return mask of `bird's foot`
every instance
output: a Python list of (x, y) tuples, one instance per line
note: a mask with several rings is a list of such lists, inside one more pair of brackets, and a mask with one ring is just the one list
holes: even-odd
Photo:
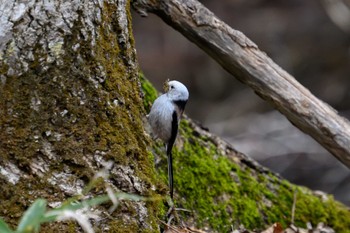
[(169, 226), (174, 218), (178, 223), (179, 218), (177, 214), (176, 209), (174, 205), (175, 204), (172, 204), (169, 209), (167, 213), (168, 224)]
[(181, 220), (178, 214), (178, 211), (192, 212), (191, 211), (186, 209), (180, 208), (175, 208), (175, 207), (173, 204), (169, 209), (167, 213), (167, 219), (168, 219), (167, 223), (169, 226), (174, 219), (176, 223), (178, 223), (181, 227), (185, 227), (185, 223)]

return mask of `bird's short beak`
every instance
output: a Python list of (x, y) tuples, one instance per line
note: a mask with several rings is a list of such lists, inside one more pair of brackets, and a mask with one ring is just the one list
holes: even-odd
[(169, 84), (168, 84), (170, 80), (168, 78), (163, 84), (163, 89), (165, 93), (169, 91)]

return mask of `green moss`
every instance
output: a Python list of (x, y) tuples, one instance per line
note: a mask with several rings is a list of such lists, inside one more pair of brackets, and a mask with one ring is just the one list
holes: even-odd
[[(180, 130), (183, 142), (182, 147), (174, 151), (175, 187), (177, 194), (176, 199), (180, 205), (195, 212), (195, 218), (202, 227), (207, 225), (220, 232), (228, 232), (232, 226), (238, 227), (241, 223), (248, 229), (263, 229), (268, 225), (279, 222), (285, 227), (291, 223), (291, 213), (293, 202), (293, 194), (296, 187), (288, 182), (270, 178), (271, 175), (259, 174), (255, 171), (242, 165), (238, 166), (231, 160), (219, 152), (209, 139), (198, 138), (188, 124), (183, 123)], [(305, 188), (298, 195), (295, 216), (295, 223), (303, 228), (308, 221), (315, 225), (320, 222), (330, 225), (340, 232), (345, 232), (345, 229), (350, 229), (350, 213), (343, 208), (334, 208), (335, 206), (340, 207), (332, 198), (326, 202), (317, 197)], [(341, 217), (341, 221), (336, 220)]]
[[(139, 228), (136, 223), (132, 224), (125, 224), (125, 221), (117, 219), (115, 220), (114, 220), (110, 223), (111, 227), (108, 231), (108, 232), (113, 233), (131, 233), (140, 232), (139, 229)], [(102, 230), (101, 232), (103, 232)]]
[[(261, 227), (263, 224), (259, 209), (259, 202), (261, 198), (259, 194), (261, 188), (259, 182), (254, 180), (246, 171), (240, 170), (240, 168), (226, 157), (222, 156), (217, 150), (214, 144), (209, 140), (198, 139), (188, 128), (187, 124), (182, 124), (181, 134), (184, 139), (182, 150), (175, 150), (174, 157), (175, 180), (175, 188), (178, 194), (176, 199), (182, 207), (195, 211), (195, 217), (197, 222), (202, 226), (208, 225), (212, 228), (222, 232), (228, 232), (232, 225), (237, 227), (241, 224), (250, 229)], [(233, 174), (237, 179), (235, 183), (232, 179)]]
[[(350, 232), (350, 213), (346, 208), (331, 197), (326, 201), (312, 194), (310, 190), (290, 184), (287, 180), (281, 180), (272, 173), (260, 173), (242, 164), (238, 165), (230, 158), (222, 154), (210, 138), (199, 134), (191, 128), (191, 124), (185, 120), (182, 120), (176, 146), (173, 150), (174, 168), (174, 185), (176, 206), (191, 210), (193, 214), (181, 213), (183, 219), (193, 218), (198, 227), (208, 227), (218, 232), (229, 232), (232, 226), (237, 227), (242, 224), (248, 229), (264, 229), (274, 223), (279, 222), (285, 227), (291, 224), (291, 220), (294, 190), (298, 190), (295, 213), (295, 224), (304, 228), (307, 222), (311, 222), (314, 226), (318, 223), (322, 222), (332, 227), (338, 232)], [(150, 103), (154, 101), (157, 95), (154, 89), (146, 79), (142, 77), (142, 86), (145, 93), (144, 106), (149, 109)], [(167, 184), (166, 157), (160, 165), (158, 170), (160, 178)], [(165, 153), (160, 149), (163, 145), (155, 143), (153, 151), (159, 156)]]
[(142, 90), (146, 93), (143, 97), (143, 104), (147, 112), (149, 112), (152, 104), (154, 101), (158, 96), (158, 92), (153, 86), (144, 76), (140, 71), (139, 76), (141, 83)]

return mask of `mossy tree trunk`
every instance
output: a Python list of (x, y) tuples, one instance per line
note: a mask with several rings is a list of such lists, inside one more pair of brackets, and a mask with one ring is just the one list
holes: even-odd
[[(0, 170), (0, 216), (13, 225), (18, 224), (18, 219), (26, 208), (37, 198), (46, 198), (51, 205), (63, 202), (66, 198), (80, 193), (96, 173), (103, 168), (106, 161), (113, 161), (114, 165), (110, 169), (110, 183), (117, 190), (144, 195), (152, 195), (150, 187), (155, 185), (152, 163), (146, 149), (147, 140), (142, 123), (144, 112), (132, 31), (129, 2), (125, 0), (107, 1), (74, 1), (68, 0), (46, 1), (29, 1), (25, 2), (9, 0), (1, 3), (0, 34)], [(95, 229), (125, 232), (136, 232), (135, 228), (152, 231), (156, 229), (152, 208), (143, 203), (132, 203), (124, 206), (123, 210), (98, 223)], [(70, 226), (63, 224), (43, 227), (43, 232), (76, 232)]]
[[(84, 188), (98, 171), (105, 167), (106, 161), (112, 161), (107, 182), (116, 190), (148, 196), (166, 196), (166, 159), (155, 160), (160, 173), (154, 171), (153, 156), (164, 156), (163, 145), (153, 143), (144, 132), (143, 118), (147, 109), (156, 96), (156, 92), (146, 80), (142, 79), (143, 96), (138, 75), (138, 69), (132, 35), (129, 1), (76, 1), (64, 0), (50, 1), (32, 0), (25, 3), (9, 0), (0, 6), (0, 79), (0, 216), (14, 227), (24, 210), (37, 198), (46, 198), (52, 208), (73, 195), (84, 193)], [(327, 196), (322, 199), (306, 189), (291, 185), (236, 151), (228, 144), (192, 123), (188, 118), (182, 122), (174, 154), (176, 205), (194, 211), (190, 214), (185, 212), (181, 217), (187, 225), (195, 225), (216, 232), (227, 232), (233, 227), (243, 225), (249, 229), (261, 229), (275, 221), (287, 225), (290, 221), (294, 190), (298, 190), (295, 218), (297, 224), (302, 225), (309, 221), (316, 223), (322, 221), (343, 232), (350, 228), (350, 216), (348, 210)], [(161, 202), (125, 202), (111, 216), (101, 207), (100, 219), (93, 222), (96, 232), (159, 232), (159, 218), (165, 214), (166, 210)], [(52, 223), (43, 226), (42, 232), (76, 232), (78, 228), (74, 223)], [(88, 195), (104, 193), (104, 182), (100, 183)]]

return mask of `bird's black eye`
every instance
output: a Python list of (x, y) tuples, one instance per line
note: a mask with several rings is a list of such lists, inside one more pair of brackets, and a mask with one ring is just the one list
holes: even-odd
[(170, 89), (173, 89), (175, 87), (172, 85), (170, 85)]

